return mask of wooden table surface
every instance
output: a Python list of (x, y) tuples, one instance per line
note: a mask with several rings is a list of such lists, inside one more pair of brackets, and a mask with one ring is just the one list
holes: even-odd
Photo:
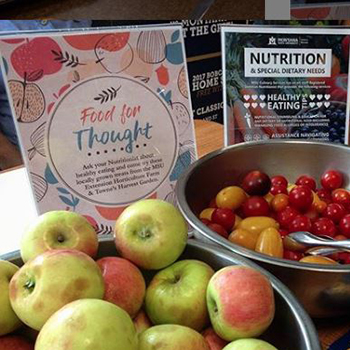
[[(210, 152), (224, 147), (223, 135), (223, 125), (214, 122), (210, 122), (199, 120), (195, 120), (195, 127), (196, 137), (198, 156), (200, 157)], [(330, 319), (314, 320), (320, 339), (323, 349), (327, 350), (331, 344), (345, 333), (350, 330), (350, 317), (339, 317), (335, 319)], [(349, 350), (350, 350), (350, 343), (349, 345)]]

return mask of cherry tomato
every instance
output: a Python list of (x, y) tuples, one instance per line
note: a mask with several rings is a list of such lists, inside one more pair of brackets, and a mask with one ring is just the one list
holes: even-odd
[(247, 196), (243, 189), (237, 186), (228, 186), (223, 189), (217, 194), (216, 199), (216, 203), (219, 208), (226, 208), (234, 210), (240, 207), (242, 203), (243, 203)]
[(229, 236), (228, 239), (232, 242), (248, 249), (254, 250), (258, 237), (250, 232), (241, 228), (238, 228), (232, 232)]
[(263, 216), (259, 217), (249, 217), (242, 220), (238, 226), (238, 228), (241, 228), (246, 230), (257, 237), (258, 237), (263, 230), (267, 228), (272, 227), (279, 229), (279, 225), (277, 221), (276, 221), (270, 217), (266, 217)]
[(277, 175), (271, 178), (271, 184), (274, 185), (284, 185), (282, 186), (286, 187), (288, 186), (288, 182), (286, 178), (284, 176), (280, 175)]
[(311, 230), (313, 234), (318, 235), (326, 235), (332, 237), (336, 235), (337, 230), (335, 225), (333, 221), (328, 218), (324, 217), (318, 219), (313, 223), (312, 228)]
[(311, 220), (306, 216), (304, 215), (298, 215), (290, 222), (289, 226), (289, 230), (290, 232), (305, 231), (310, 231), (310, 230), (312, 226)]
[(335, 224), (338, 224), (341, 219), (346, 215), (346, 211), (343, 205), (336, 203), (329, 203), (327, 207), (323, 213), (323, 216), (328, 218), (332, 220)]
[(341, 234), (349, 238), (350, 238), (350, 214), (347, 214), (340, 220), (339, 224), (339, 228), (340, 234)]
[(297, 209), (302, 211), (306, 211), (312, 204), (313, 202), (313, 196), (312, 192), (309, 187), (301, 186), (296, 186), (290, 191), (289, 196), (289, 202), (291, 206)]
[(228, 238), (229, 234), (228, 233), (224, 227), (218, 224), (214, 223), (210, 223), (206, 226), (209, 228), (213, 231), (217, 233), (223, 237), (226, 238)]
[(225, 208), (215, 208), (211, 216), (211, 221), (222, 226), (228, 231), (230, 231), (233, 227), (235, 223), (235, 215), (232, 210)]
[(286, 259), (296, 261), (298, 261), (304, 257), (304, 254), (302, 252), (298, 252), (284, 249), (286, 250), (284, 250), (283, 258)]
[(336, 240), (345, 240), (348, 238), (346, 236), (338, 234), (339, 235), (337, 235), (333, 238)]
[(343, 176), (339, 171), (333, 170), (328, 170), (322, 175), (321, 180), (321, 184), (324, 189), (331, 191), (336, 189), (342, 187), (343, 181)]
[(288, 194), (288, 192), (287, 187), (286, 187), (282, 185), (272, 185), (271, 190), (270, 188), (270, 193), (273, 195), (277, 195), (282, 193), (284, 194)]
[(350, 194), (347, 190), (338, 188), (340, 189), (337, 189), (332, 192), (332, 199), (334, 203), (337, 203), (342, 205), (346, 208), (349, 208), (350, 206)]
[(215, 196), (210, 202), (208, 207), (211, 208), (217, 208), (216, 200)]
[(308, 187), (312, 190), (315, 191), (316, 189), (316, 181), (311, 177), (307, 175), (302, 175), (295, 181), (296, 185), (299, 185)]
[(279, 232), (283, 240), (289, 233), (288, 230), (283, 229), (279, 229)]
[(319, 199), (327, 203), (328, 204), (332, 202), (332, 199), (331, 192), (325, 189), (318, 189), (316, 192), (317, 196), (318, 194)]
[(283, 238), (283, 245), (286, 250), (295, 251), (305, 252), (307, 248), (306, 246), (302, 244), (297, 242), (291, 238), (288, 235)]
[(246, 199), (246, 200), (243, 204), (243, 206), (242, 206), (245, 217), (260, 216), (268, 216), (269, 212), (269, 206), (267, 202), (263, 197), (257, 196), (253, 196)]
[(277, 213), (277, 217), (278, 221), (282, 228), (284, 228), (288, 229), (289, 224), (299, 213), (297, 210), (289, 206), (288, 205), (285, 209)]
[(257, 242), (256, 243), (255, 251), (258, 252), (274, 257), (281, 258), (283, 257), (283, 244), (282, 239), (277, 229), (275, 228), (271, 227), (262, 231), (258, 238)]
[(305, 263), (322, 264), (337, 264), (337, 262), (329, 258), (322, 256), (310, 256), (312, 255), (304, 257), (298, 261)]
[(211, 221), (205, 218), (201, 218), (200, 220), (206, 225), (210, 224), (211, 222)]
[(318, 211), (314, 208), (312, 208), (308, 210), (305, 214), (305, 216), (307, 216), (311, 221), (312, 222), (316, 220), (319, 216), (319, 215)]
[(215, 209), (213, 208), (207, 208), (203, 210), (202, 210), (200, 214), (199, 213), (199, 218), (202, 219), (206, 219), (210, 221), (212, 220), (212, 215)]
[(267, 194), (270, 190), (271, 186), (271, 181), (268, 175), (260, 171), (256, 170), (248, 173), (244, 178), (241, 186), (246, 193), (250, 195), (263, 196)]
[(283, 210), (287, 207), (289, 202), (289, 198), (287, 194), (280, 193), (282, 194), (278, 194), (272, 199), (271, 204), (272, 209), (276, 212), (282, 211)]

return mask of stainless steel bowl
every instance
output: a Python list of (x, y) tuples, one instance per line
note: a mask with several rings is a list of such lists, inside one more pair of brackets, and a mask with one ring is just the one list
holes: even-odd
[[(229, 254), (223, 249), (197, 241), (190, 239), (186, 248), (180, 259), (197, 259), (206, 262), (216, 270), (229, 265), (241, 265), (253, 267), (266, 275), (270, 280), (273, 286), (275, 294), (276, 310), (274, 321), (261, 338), (272, 343), (279, 349), (290, 350), (321, 350), (317, 334), (314, 326), (311, 320), (299, 303), (287, 288), (273, 276), (252, 262), (235, 254)], [(104, 237), (100, 239), (98, 256), (116, 256), (117, 252), (112, 237)], [(0, 257), (0, 258), (8, 260), (19, 266), (23, 264), (19, 252), (15, 252)], [(152, 274), (144, 275), (148, 281), (153, 275)]]
[(299, 175), (308, 174), (318, 179), (324, 171), (334, 168), (344, 173), (345, 187), (349, 185), (350, 163), (350, 147), (327, 143), (307, 141), (277, 141), (255, 142), (235, 145), (211, 153), (200, 159), (189, 167), (177, 182), (176, 192), (180, 209), (188, 221), (198, 233), (199, 237), (203, 237), (231, 251), (253, 260), (274, 274), (291, 289), (312, 317), (331, 317), (350, 313), (350, 265), (342, 265), (336, 266), (313, 264), (308, 264), (273, 258), (241, 247), (232, 243), (209, 229), (198, 218), (199, 213), (224, 186), (239, 184), (247, 172), (257, 169), (265, 172), (271, 176), (281, 174), (285, 176), (293, 183)]

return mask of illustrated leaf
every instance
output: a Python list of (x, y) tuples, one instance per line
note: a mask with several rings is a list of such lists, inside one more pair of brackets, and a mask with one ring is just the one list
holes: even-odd
[(73, 202), (75, 207), (76, 206), (77, 206), (80, 201), (80, 199), (76, 197), (75, 196)]
[(181, 31), (177, 30), (172, 34), (171, 39), (171, 41), (172, 43), (176, 42), (179, 38), (180, 34), (180, 32)]
[(46, 180), (49, 184), (57, 184), (58, 182), (58, 181), (54, 175), (53, 174), (48, 164), (47, 164), (44, 174), (44, 176)]
[(98, 94), (98, 96), (93, 99), (100, 102), (101, 104), (109, 101), (110, 100), (115, 99), (117, 96), (118, 91), (120, 90), (121, 86), (120, 86), (116, 89), (113, 87), (111, 87), (106, 90), (102, 90), (102, 92)]
[(51, 50), (52, 53), (56, 56), (53, 60), (58, 61), (65, 65), (67, 67), (71, 67), (73, 68), (78, 66), (79, 65), (85, 65), (87, 64), (83, 63), (80, 62), (78, 57), (73, 55), (72, 53), (71, 55), (66, 51), (64, 54), (62, 51), (58, 52), (54, 50)]
[(64, 196), (59, 196), (59, 197), (62, 201), (63, 202), (68, 205), (70, 206), (74, 206), (74, 203), (68, 198)]
[(59, 187), (56, 189), (61, 193), (66, 194), (70, 194), (70, 193), (67, 189)]

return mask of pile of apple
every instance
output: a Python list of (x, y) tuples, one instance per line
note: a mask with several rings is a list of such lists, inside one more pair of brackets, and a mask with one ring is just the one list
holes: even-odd
[(292, 185), (282, 174), (271, 177), (257, 169), (246, 174), (239, 186), (230, 186), (223, 188), (201, 213), (199, 217), (209, 228), (230, 241), (245, 248), (277, 258), (283, 258), (302, 262), (326, 264), (350, 264), (350, 253), (345, 252), (333, 254), (329, 257), (307, 255), (307, 247), (292, 240), (288, 235), (292, 232), (307, 231), (319, 236), (326, 236), (338, 240), (350, 238), (350, 192), (342, 187), (344, 182), (342, 173), (336, 170), (327, 170), (320, 178), (321, 187), (317, 189), (315, 179), (307, 175), (302, 175)]
[(76, 213), (67, 211), (54, 211), (41, 215), (25, 232), (21, 245), (21, 256), (24, 264), (21, 268), (8, 261), (0, 260), (0, 350), (86, 350), (173, 350), (177, 349), (196, 350), (278, 350), (272, 345), (258, 338), (270, 325), (275, 315), (275, 305), (273, 289), (267, 277), (255, 269), (237, 265), (225, 267), (215, 272), (207, 263), (194, 259), (178, 260), (187, 245), (187, 224), (178, 209), (171, 204), (161, 200), (150, 199), (137, 202), (126, 208), (116, 222), (114, 238), (118, 256), (106, 256), (98, 258), (99, 245), (95, 231), (86, 218)]

